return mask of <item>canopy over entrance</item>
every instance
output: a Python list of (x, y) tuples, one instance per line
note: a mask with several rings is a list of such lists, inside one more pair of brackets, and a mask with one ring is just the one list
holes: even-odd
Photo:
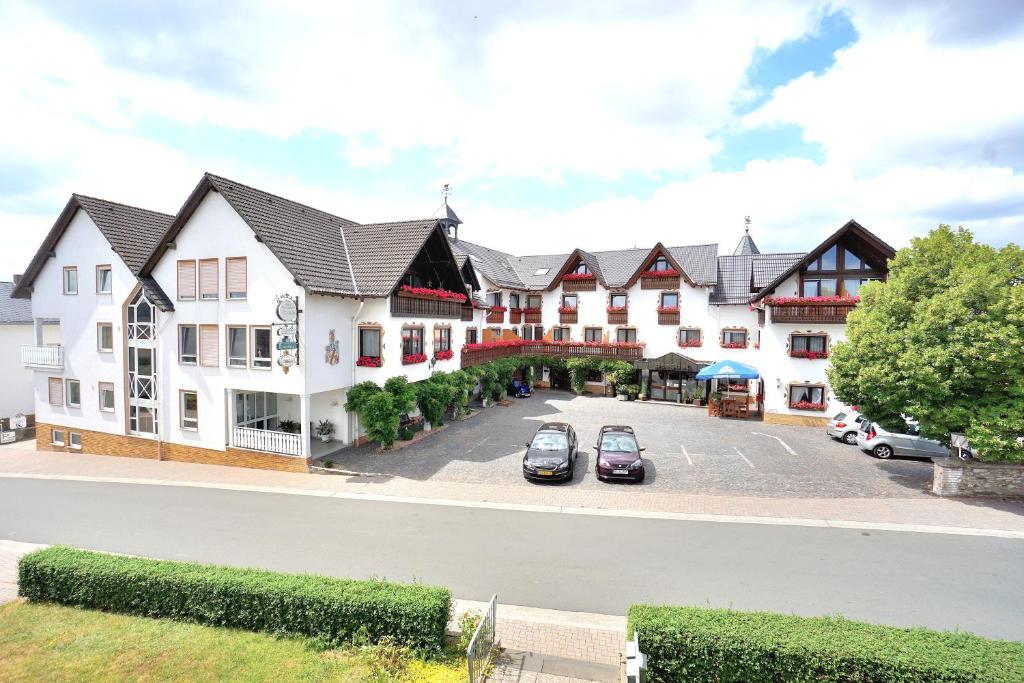
[(706, 361), (697, 361), (683, 355), (674, 352), (670, 352), (660, 357), (651, 359), (646, 358), (640, 359), (634, 361), (634, 367), (641, 370), (670, 371), (686, 372), (697, 373), (704, 366), (708, 364)]
[(752, 366), (728, 360), (724, 360), (715, 363), (704, 368), (697, 373), (696, 379), (701, 380), (716, 379), (720, 378), (727, 379), (756, 379), (760, 377), (758, 370)]

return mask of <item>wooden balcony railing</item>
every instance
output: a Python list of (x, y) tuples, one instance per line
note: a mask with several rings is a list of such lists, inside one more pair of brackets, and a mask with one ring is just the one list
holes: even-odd
[(539, 310), (534, 312), (528, 311), (524, 311), (524, 322), (527, 324), (541, 324), (542, 320), (542, 314)]
[(677, 310), (676, 312), (658, 312), (658, 325), (679, 325), (680, 321), (680, 314)]
[(509, 323), (513, 325), (521, 324), (522, 320), (522, 309), (513, 308), (509, 310)]
[(463, 304), (461, 302), (403, 294), (396, 294), (391, 297), (391, 312), (392, 316), (427, 318), (447, 318), (460, 319), (462, 315)]
[(559, 311), (559, 320), (560, 324), (574, 324), (578, 323), (578, 310), (574, 309), (570, 311)]
[(643, 348), (639, 346), (622, 347), (611, 344), (600, 345), (582, 342), (574, 343), (570, 342), (558, 343), (543, 341), (524, 341), (518, 344), (477, 349), (462, 349), (461, 354), (461, 368), (469, 367), (502, 358), (514, 356), (546, 356), (563, 358), (578, 357), (590, 357), (608, 360), (618, 360), (633, 361), (643, 358)]
[(679, 289), (680, 285), (680, 277), (654, 277), (641, 275), (640, 281), (641, 285), (641, 289), (650, 290), (672, 290)]
[(487, 312), (486, 322), (489, 324), (503, 324), (504, 320), (505, 311), (496, 311), (492, 310)]
[(579, 292), (596, 291), (597, 284), (596, 279), (592, 278), (588, 279), (563, 279), (561, 283), (563, 292)]
[(824, 323), (845, 324), (849, 311), (856, 307), (855, 303), (836, 304), (832, 303), (815, 303), (811, 302), (799, 304), (770, 305), (772, 323)]
[(628, 311), (609, 311), (607, 314), (607, 322), (611, 325), (624, 325), (628, 324)]

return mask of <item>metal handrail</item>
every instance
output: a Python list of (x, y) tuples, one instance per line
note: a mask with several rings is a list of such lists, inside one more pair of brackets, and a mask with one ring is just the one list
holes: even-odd
[(486, 612), (481, 619), (467, 648), (467, 663), (470, 683), (478, 683), (486, 672), (488, 664), (496, 643), (496, 613), (497, 597), (495, 593), (491, 598)]

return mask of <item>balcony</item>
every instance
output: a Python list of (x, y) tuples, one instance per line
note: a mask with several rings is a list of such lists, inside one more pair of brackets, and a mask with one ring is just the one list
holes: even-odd
[(842, 324), (846, 323), (848, 313), (857, 305), (855, 302), (847, 303), (797, 302), (799, 303), (770, 304), (772, 323), (819, 323)]
[(21, 348), (21, 360), (24, 367), (29, 368), (47, 370), (63, 370), (64, 366), (64, 353), (63, 346), (59, 345), (47, 345), (43, 346), (29, 345), (23, 345)]
[(578, 309), (560, 309), (559, 314), (559, 320), (560, 324), (578, 324)]
[(487, 312), (486, 321), (489, 324), (497, 324), (499, 325), (504, 323), (504, 319), (505, 309), (503, 308), (497, 309), (493, 308)]
[(675, 290), (680, 288), (680, 276), (677, 275), (672, 277), (641, 275), (640, 282), (642, 290)]
[(463, 315), (463, 302), (433, 298), (399, 293), (391, 296), (391, 314), (396, 317), (441, 318), (461, 319)]
[(489, 347), (471, 349), (463, 348), (461, 355), (461, 367), (465, 368), (506, 357), (517, 356), (545, 356), (562, 358), (581, 357), (590, 357), (611, 360), (633, 361), (643, 358), (643, 347), (639, 344), (622, 345), (611, 343), (605, 344), (578, 342), (522, 341), (515, 343), (501, 344)]
[(265, 452), (297, 456), (302, 456), (302, 436), (298, 434), (235, 426), (232, 430), (232, 438), (231, 443), (232, 447)]
[(540, 308), (532, 309), (528, 308), (523, 310), (524, 316), (524, 323), (529, 324), (541, 324), (542, 320), (542, 313)]
[(680, 313), (677, 309), (676, 311), (658, 311), (658, 325), (680, 325)]
[(607, 322), (611, 325), (624, 325), (628, 324), (628, 310), (624, 310), (620, 311), (608, 311), (607, 316)]
[(516, 325), (521, 324), (522, 320), (522, 308), (509, 308), (509, 323), (512, 325)]
[(561, 283), (563, 292), (569, 293), (574, 292), (581, 292), (596, 291), (597, 283), (595, 278), (592, 276), (588, 278), (579, 278), (573, 279), (564, 277)]

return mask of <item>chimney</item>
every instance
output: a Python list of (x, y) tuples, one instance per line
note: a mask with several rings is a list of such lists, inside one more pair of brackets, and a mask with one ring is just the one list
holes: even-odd
[(22, 274), (14, 274), (13, 277), (13, 282), (15, 286), (17, 286), (22, 278)]

